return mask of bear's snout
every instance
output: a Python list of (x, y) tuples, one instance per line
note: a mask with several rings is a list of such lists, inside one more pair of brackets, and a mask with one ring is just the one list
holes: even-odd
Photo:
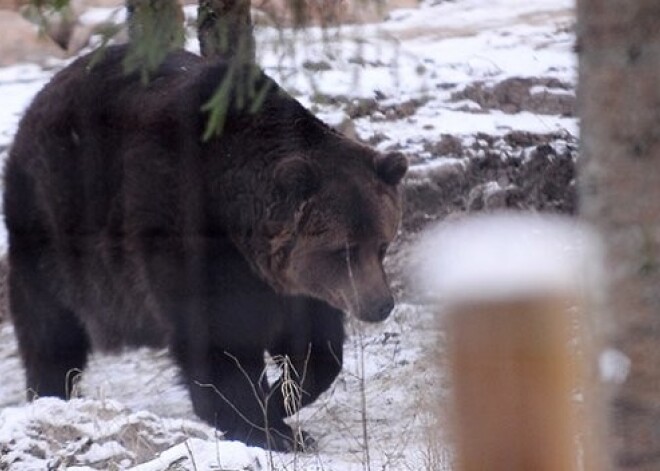
[(395, 306), (394, 299), (391, 297), (383, 303), (377, 308), (376, 313), (377, 318), (373, 319), (377, 322), (384, 321), (390, 314)]
[(363, 321), (368, 322), (375, 323), (384, 321), (389, 316), (395, 305), (394, 298), (390, 295), (385, 299), (378, 302), (372, 302), (358, 311), (357, 318)]

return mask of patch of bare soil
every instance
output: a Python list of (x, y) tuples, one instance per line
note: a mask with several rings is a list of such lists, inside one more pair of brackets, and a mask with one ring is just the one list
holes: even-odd
[(380, 92), (376, 91), (375, 98), (353, 98), (342, 95), (337, 95), (317, 94), (311, 98), (313, 102), (319, 104), (327, 104), (341, 107), (346, 114), (351, 120), (366, 117), (373, 121), (393, 121), (406, 118), (414, 115), (420, 107), (426, 104), (430, 100), (426, 97), (418, 98), (414, 98), (398, 103), (383, 102), (387, 97)]
[(416, 232), (430, 222), (442, 219), (453, 213), (501, 209), (524, 209), (573, 214), (576, 208), (575, 163), (577, 155), (576, 137), (551, 133), (544, 135), (519, 132), (514, 132), (501, 137), (479, 135), (473, 143), (467, 145), (455, 138), (445, 136), (435, 143), (427, 143), (428, 147), (440, 153), (440, 157), (427, 165), (412, 168), (405, 183), (405, 205), (403, 226), (407, 230)]
[[(574, 86), (554, 78), (542, 77), (527, 78), (513, 77), (504, 80), (493, 85), (482, 82), (476, 82), (459, 91), (452, 93), (451, 98), (454, 102), (468, 100), (478, 104), (482, 111), (497, 110), (510, 114), (526, 111), (539, 114), (570, 116), (575, 116), (576, 100), (573, 90)], [(473, 111), (475, 110), (466, 106), (465, 111)]]
[(411, 244), (423, 229), (442, 220), (476, 212), (503, 210), (529, 210), (560, 214), (574, 214), (577, 208), (576, 177), (577, 139), (573, 136), (556, 133), (538, 134), (516, 131), (501, 137), (479, 134), (473, 143), (466, 143), (454, 136), (444, 135), (438, 142), (428, 142), (427, 146), (440, 156), (425, 164), (413, 166), (405, 180), (404, 193), (404, 209), (401, 235), (394, 243), (386, 260), (386, 269), (393, 286), (400, 298), (409, 299), (411, 294), (406, 277), (406, 271), (410, 257)]

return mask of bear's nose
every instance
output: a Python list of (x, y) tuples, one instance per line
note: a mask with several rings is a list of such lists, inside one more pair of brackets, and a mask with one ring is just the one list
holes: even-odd
[(395, 304), (393, 299), (394, 298), (390, 297), (380, 304), (376, 306), (376, 308), (367, 313), (367, 315), (363, 317), (363, 320), (370, 322), (380, 322), (385, 320), (389, 315), (393, 309)]

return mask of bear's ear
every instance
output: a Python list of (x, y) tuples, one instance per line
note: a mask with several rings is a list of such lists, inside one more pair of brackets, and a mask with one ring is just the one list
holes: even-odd
[(303, 200), (307, 199), (319, 190), (321, 181), (320, 170), (316, 164), (299, 157), (292, 157), (279, 162), (276, 166), (274, 172), (274, 180), (277, 189), (288, 197)]
[(406, 157), (402, 153), (396, 152), (393, 152), (377, 157), (375, 161), (375, 167), (377, 175), (386, 183), (392, 185), (397, 185), (405, 175), (408, 169), (408, 162)]

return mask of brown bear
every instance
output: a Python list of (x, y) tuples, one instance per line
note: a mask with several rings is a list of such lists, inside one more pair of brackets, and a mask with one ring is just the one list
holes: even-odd
[[(388, 246), (397, 232), (401, 210), (399, 184), (407, 169), (406, 159), (399, 153), (382, 154), (348, 139), (322, 123), (258, 69), (237, 70), (224, 63), (210, 63), (184, 50), (171, 53), (146, 85), (137, 74), (125, 74), (122, 64), (127, 50), (120, 46), (108, 48), (96, 64), (87, 55), (58, 73), (37, 96), (23, 117), (5, 169), (4, 212), (9, 233), (9, 284), (10, 308), (27, 377), (28, 396), (69, 396), (76, 372), (83, 370), (91, 348), (109, 352), (136, 345), (168, 346), (182, 373), (197, 414), (232, 439), (284, 451), (300, 442), (283, 419), (312, 401), (330, 386), (341, 368), (345, 312), (367, 322), (383, 321), (395, 305), (381, 264)], [(264, 374), (264, 353), (288, 358), (302, 397), (290, 405), (282, 392), (281, 379), (269, 385)], [(206, 139), (202, 138), (210, 117), (204, 105), (227, 90), (223, 128)]]

